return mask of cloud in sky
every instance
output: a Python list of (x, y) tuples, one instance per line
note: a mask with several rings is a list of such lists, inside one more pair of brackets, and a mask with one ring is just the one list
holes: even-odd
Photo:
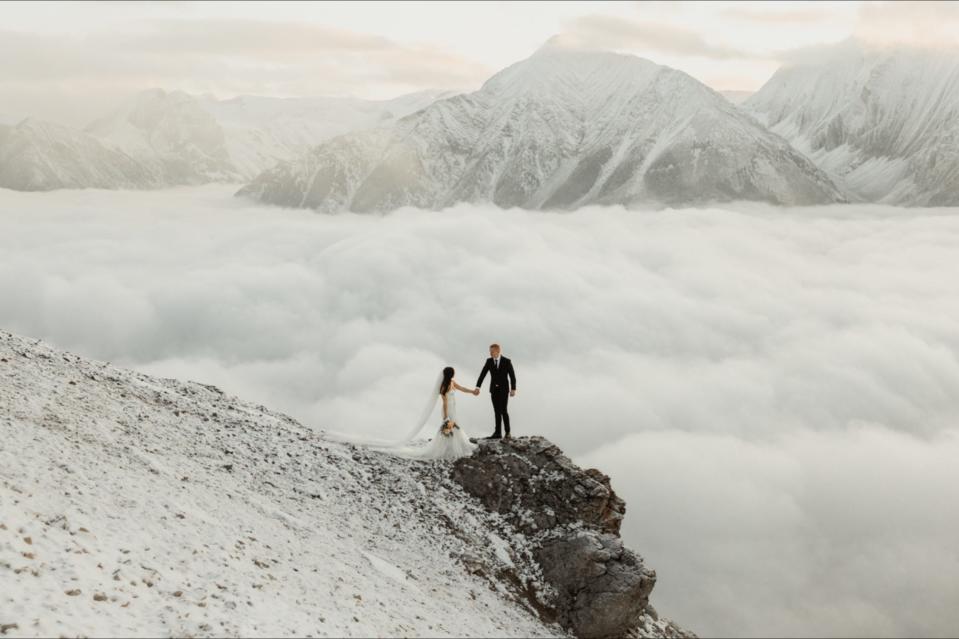
[(705, 35), (683, 26), (664, 23), (635, 21), (603, 15), (589, 15), (570, 21), (570, 35), (578, 39), (581, 45), (592, 48), (620, 48), (627, 47), (652, 50), (674, 55), (704, 57), (722, 60), (757, 57), (756, 53), (740, 49), (734, 46), (710, 42)]
[(717, 89), (757, 90), (794, 51), (842, 41), (854, 35), (874, 42), (952, 43), (959, 24), (959, 9), (951, 3), (771, 2), (603, 2), (311, 3), (77, 3), (58, 4), (9, 2), (0, 4), (0, 57), (16, 62), (0, 69), (0, 103), (6, 116), (34, 116), (80, 126), (107, 113), (132, 92), (157, 87), (230, 97), (240, 94), (287, 96), (349, 95), (368, 98), (386, 98), (421, 89), (472, 90), (497, 71), (529, 55), (550, 38), (558, 35), (597, 47), (633, 53), (679, 69)]
[[(72, 191), (32, 194), (0, 190), (0, 326), (92, 356), (164, 375), (200, 380), (289, 413), (318, 428), (378, 437), (406, 432), (437, 369), (450, 363), (462, 384), (472, 385), (490, 342), (499, 340), (516, 363), (520, 392), (510, 406), (517, 432), (546, 434), (579, 461), (608, 471), (629, 505), (625, 537), (660, 573), (654, 604), (702, 634), (948, 634), (959, 622), (953, 603), (959, 595), (959, 564), (955, 545), (959, 398), (959, 299), (951, 269), (959, 256), (959, 211), (864, 206), (777, 209), (755, 204), (710, 209), (643, 212), (595, 208), (559, 214), (460, 206), (441, 213), (404, 210), (385, 216), (329, 215), (262, 207), (230, 197), (230, 187), (211, 186), (152, 193)], [(483, 436), (493, 423), (486, 395), (462, 398), (459, 408), (466, 431)]]
[[(433, 46), (402, 44), (386, 37), (311, 24), (226, 19), (162, 20), (132, 22), (129, 29), (97, 34), (59, 34), (0, 31), (0, 57), (18, 62), (0, 71), (0, 95), (5, 111), (66, 122), (78, 127), (115, 109), (132, 93), (152, 87), (175, 88), (194, 93), (212, 93), (225, 97), (241, 94), (285, 96), (355, 95), (382, 99), (425, 88), (474, 89), (493, 72), (489, 67)], [(63, 106), (61, 99), (70, 98), (69, 109)]]
[(863, 3), (859, 10), (859, 18), (854, 35), (864, 40), (880, 44), (897, 44), (955, 48), (959, 47), (959, 3), (917, 0), (912, 2), (879, 2)]

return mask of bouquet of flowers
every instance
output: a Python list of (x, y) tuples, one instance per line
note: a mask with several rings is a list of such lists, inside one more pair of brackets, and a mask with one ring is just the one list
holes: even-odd
[(452, 437), (454, 430), (459, 428), (456, 423), (449, 419), (445, 419), (440, 430), (440, 434), (446, 437)]

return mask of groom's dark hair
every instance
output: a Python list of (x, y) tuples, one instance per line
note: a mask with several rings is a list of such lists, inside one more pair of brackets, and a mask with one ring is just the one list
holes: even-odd
[(489, 348), (494, 348), (501, 349), (500, 345), (498, 343), (494, 343), (490, 345)]

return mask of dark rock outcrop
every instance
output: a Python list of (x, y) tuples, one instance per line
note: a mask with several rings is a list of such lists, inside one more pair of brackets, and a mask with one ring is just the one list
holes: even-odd
[(497, 441), (484, 439), (475, 454), (456, 463), (453, 476), (466, 490), (482, 501), (487, 508), (505, 515), (520, 513), (529, 516), (516, 518), (515, 524), (526, 533), (535, 533), (570, 524), (582, 523), (618, 536), (626, 504), (612, 490), (608, 477), (595, 469), (583, 470), (571, 462), (558, 447), (540, 436)]
[(596, 470), (579, 468), (554, 445), (541, 436), (497, 441), (483, 440), (474, 455), (455, 461), (452, 471), (453, 479), (492, 511), (497, 512), (528, 538), (545, 580), (554, 591), (547, 602), (556, 620), (579, 637), (618, 637), (642, 631), (642, 621), (648, 616), (649, 596), (655, 584), (655, 572), (645, 566), (642, 559), (623, 545), (619, 533), (626, 505), (611, 488), (609, 478)]

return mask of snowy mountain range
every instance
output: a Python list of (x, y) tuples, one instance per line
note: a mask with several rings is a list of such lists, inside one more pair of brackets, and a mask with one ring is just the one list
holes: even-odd
[(776, 132), (785, 137), (859, 200), (913, 206), (959, 205), (959, 51), (869, 47), (855, 40), (819, 51), (806, 60), (783, 67), (743, 105)]
[(267, 171), (238, 193), (264, 202), (327, 211), (384, 211), (407, 205), (435, 209), (461, 202), (489, 202), (502, 207), (569, 209), (588, 204), (627, 204), (655, 202), (673, 205), (737, 199), (763, 200), (783, 204), (811, 204), (841, 201), (844, 196), (831, 179), (781, 137), (766, 130), (744, 111), (685, 73), (632, 56), (574, 49), (550, 42), (531, 57), (492, 76), (479, 91), (442, 100), (389, 126), (348, 134), (330, 140), (297, 159)]
[(26, 119), (15, 124), (0, 124), (0, 187), (22, 190), (48, 190), (62, 188), (160, 188), (169, 186), (215, 182), (240, 182), (251, 179), (281, 160), (293, 158), (326, 139), (346, 132), (385, 124), (420, 109), (448, 93), (436, 91), (421, 92), (383, 101), (337, 98), (287, 99), (243, 96), (228, 100), (157, 89), (142, 92), (111, 114), (92, 123), (82, 131), (47, 122)]
[(682, 72), (631, 56), (573, 49), (551, 41), (531, 57), (497, 73), (476, 92), (458, 95), (431, 90), (380, 102), (341, 98), (286, 99), (246, 96), (226, 100), (159, 90), (146, 91), (82, 131), (27, 118), (0, 117), (0, 187), (24, 190), (95, 187), (144, 189), (213, 182), (249, 182), (237, 193), (266, 203), (328, 211), (384, 211), (407, 205), (437, 209), (463, 201), (538, 209), (569, 209), (588, 204), (688, 205), (731, 200), (760, 200), (787, 205), (863, 201), (913, 206), (959, 205), (959, 52), (910, 48), (876, 48), (850, 41), (811, 53), (783, 67), (757, 93), (731, 92), (717, 93)]
[(618, 538), (625, 507), (601, 472), (579, 468), (542, 437), (483, 443), (474, 456), (453, 462), (419, 462), (339, 442), (286, 416), (227, 395), (213, 386), (147, 376), (52, 348), (42, 342), (0, 332), (0, 634), (20, 636), (478, 636), (503, 637), (576, 636), (693, 637), (656, 613), (648, 601), (657, 576)]

